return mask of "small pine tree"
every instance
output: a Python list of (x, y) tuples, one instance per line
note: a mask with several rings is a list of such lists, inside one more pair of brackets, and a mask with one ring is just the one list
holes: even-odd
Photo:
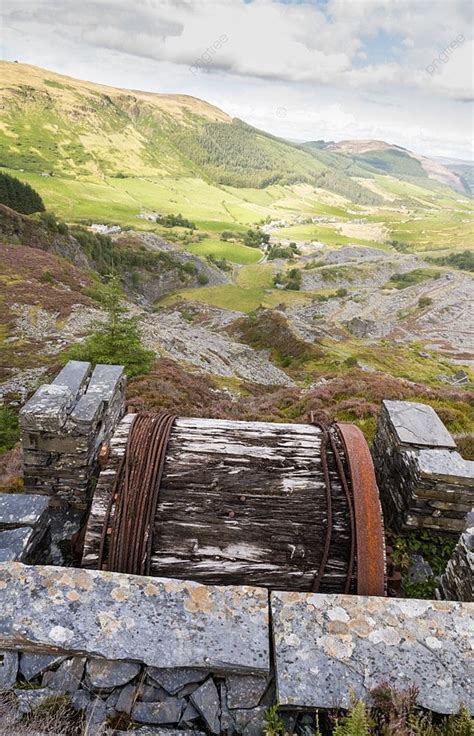
[(128, 309), (123, 306), (121, 290), (117, 279), (113, 277), (104, 291), (102, 300), (106, 316), (105, 323), (93, 323), (94, 331), (84, 341), (73, 346), (68, 352), (68, 359), (87, 360), (94, 364), (115, 364), (124, 365), (127, 376), (132, 377), (145, 373), (150, 370), (154, 360), (154, 353), (142, 347), (138, 326), (139, 318), (128, 316)]

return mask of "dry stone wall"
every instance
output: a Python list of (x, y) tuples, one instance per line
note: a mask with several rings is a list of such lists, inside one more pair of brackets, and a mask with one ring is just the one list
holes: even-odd
[[(117, 714), (127, 714), (134, 724), (156, 728), (257, 736), (262, 733), (264, 714), (275, 701), (290, 713), (349, 704), (352, 692), (365, 697), (371, 688), (384, 681), (397, 688), (417, 684), (419, 704), (441, 713), (457, 712), (461, 702), (474, 714), (473, 667), (470, 647), (473, 631), (474, 605), (468, 603), (289, 592), (273, 592), (249, 586), (207, 586), (191, 582), (67, 568), (32, 566), (0, 563), (0, 682), (0, 689), (12, 689), (17, 707), (22, 714), (53, 694), (69, 695), (73, 708), (97, 719), (94, 734), (103, 734), (107, 720)], [(25, 690), (25, 682), (36, 687)]]
[(24, 473), (25, 489), (31, 493), (48, 495), (52, 505), (68, 505), (80, 509), (86, 509), (97, 473), (97, 457), (102, 441), (109, 439), (115, 427), (125, 410), (124, 401), (125, 378), (122, 366), (97, 365), (92, 372), (90, 363), (79, 361), (70, 361), (50, 384), (41, 386), (20, 411), (21, 438), (24, 454)]
[(466, 516), (474, 506), (474, 462), (464, 460), (456, 450), (456, 444), (437, 414), (429, 405), (402, 401), (384, 401), (382, 407), (372, 451), (378, 484), (380, 490), (385, 522), (390, 528), (405, 531), (421, 528), (442, 532), (457, 534), (463, 531)]
[(467, 519), (465, 532), (462, 534), (444, 573), (440, 578), (437, 594), (439, 599), (466, 601), (471, 603), (474, 599), (474, 513), (470, 513)]

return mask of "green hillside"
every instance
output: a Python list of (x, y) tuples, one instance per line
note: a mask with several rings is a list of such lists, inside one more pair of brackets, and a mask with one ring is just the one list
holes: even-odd
[[(319, 237), (332, 245), (369, 240), (382, 245), (392, 239), (407, 241), (409, 247), (437, 251), (445, 247), (462, 250), (469, 246), (469, 198), (428, 176), (426, 164), (401, 149), (382, 144), (382, 150), (357, 150), (350, 141), (334, 147), (319, 142), (300, 145), (288, 142), (254, 128), (199, 99), (183, 95), (166, 95), (114, 88), (73, 79), (28, 65), (1, 62), (0, 170), (32, 185), (42, 198), (46, 208), (68, 222), (116, 223), (139, 229), (158, 229), (146, 216), (150, 213), (170, 214), (179, 212), (193, 221), (208, 238), (202, 246), (193, 246), (194, 252), (221, 257), (225, 248), (218, 239), (224, 229), (240, 230), (268, 219), (286, 221), (286, 227), (296, 226), (302, 237)], [(380, 232), (374, 236), (339, 227), (346, 219), (381, 223)], [(229, 259), (248, 263), (256, 259), (235, 245)], [(303, 222), (327, 216), (329, 222), (319, 228), (301, 227)]]

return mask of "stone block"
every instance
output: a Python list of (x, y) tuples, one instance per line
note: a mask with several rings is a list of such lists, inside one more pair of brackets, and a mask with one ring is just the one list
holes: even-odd
[(422, 403), (402, 401), (384, 400), (383, 406), (388, 415), (389, 421), (400, 443), (404, 444), (434, 447), (455, 448), (456, 445), (452, 437), (432, 407)]
[(11, 651), (0, 651), (0, 691), (10, 689), (17, 680), (19, 656), (17, 652)]
[(130, 684), (128, 684), (120, 690), (118, 698), (115, 704), (115, 710), (119, 713), (124, 713), (128, 715), (130, 714), (135, 701), (137, 697), (137, 686)]
[(236, 675), (232, 675), (226, 678), (227, 692), (227, 704), (230, 709), (241, 708), (253, 708), (259, 705), (267, 686), (267, 680), (265, 677)]
[(60, 693), (75, 693), (80, 687), (84, 673), (84, 668), (86, 660), (84, 657), (75, 657), (62, 662), (56, 671), (47, 671), (43, 676), (42, 684)]
[(212, 734), (219, 734), (221, 730), (220, 723), (220, 700), (218, 691), (212, 678), (208, 678), (189, 698), (193, 706), (199, 711), (209, 730)]
[(90, 655), (107, 659), (139, 661), (149, 666), (199, 668), (215, 672), (259, 674), (267, 676), (269, 671), (268, 592), (264, 589), (250, 586), (208, 586), (193, 582), (70, 568), (31, 566), (14, 563), (0, 566), (0, 647), (19, 648), (46, 653), (65, 653)]
[(30, 527), (19, 527), (21, 528), (9, 529), (4, 531), (0, 531), (0, 563), (4, 563), (10, 561), (23, 561), (33, 549), (33, 541), (35, 537), (35, 531)]
[(69, 389), (75, 397), (85, 386), (91, 370), (91, 365), (89, 362), (70, 360), (64, 367), (55, 378), (52, 382), (52, 385), (63, 386)]
[(46, 703), (51, 703), (59, 695), (48, 688), (40, 688), (42, 689), (29, 690), (15, 689), (14, 692), (17, 703), (18, 711), (20, 715), (25, 716), (30, 715), (33, 711)]
[(6, 494), (4, 493), (0, 495), (0, 529), (10, 528), (22, 526), (36, 526), (42, 522), (48, 510), (48, 499), (41, 495), (29, 494), (24, 493), (18, 494)]
[(200, 683), (205, 679), (208, 673), (204, 670), (185, 668), (173, 668), (165, 669), (164, 668), (147, 668), (147, 675), (155, 682), (171, 695), (175, 695), (185, 686), (191, 683)]
[(115, 393), (119, 388), (124, 379), (124, 367), (119, 365), (97, 365), (94, 369), (87, 390), (87, 394), (98, 394), (106, 402), (110, 402)]
[(471, 649), (474, 609), (473, 604), (421, 600), (286, 592), (271, 592), (271, 600), (277, 688), (277, 701), (282, 707), (329, 708), (337, 705), (346, 709), (350, 704), (352, 690), (356, 697), (366, 698), (374, 687), (385, 681), (400, 690), (414, 684), (418, 689), (417, 703), (422, 707), (441, 713), (455, 713), (462, 704), (474, 714), (474, 671)]
[(86, 392), (79, 400), (70, 414), (68, 419), (68, 423), (74, 433), (83, 434), (89, 434), (98, 423), (102, 420), (105, 410), (105, 404), (103, 399), (99, 393), (92, 393)]
[(102, 659), (92, 659), (87, 662), (86, 671), (86, 679), (89, 687), (99, 689), (107, 689), (121, 686), (126, 684), (136, 676), (140, 671), (140, 665), (132, 662), (109, 661)]
[(28, 681), (32, 680), (60, 663), (64, 660), (64, 656), (27, 653), (26, 652), (21, 655), (20, 664), (20, 671), (24, 678)]
[(132, 713), (132, 718), (140, 723), (165, 725), (166, 724), (174, 725), (179, 723), (185, 704), (183, 699), (173, 697), (169, 697), (159, 702), (138, 702), (133, 706)]
[(446, 450), (438, 450), (426, 449), (420, 451), (418, 455), (418, 466), (420, 473), (428, 478), (435, 477), (439, 480), (447, 481), (451, 481), (456, 484), (467, 485), (474, 503), (474, 461), (466, 461), (459, 453)]
[(19, 415), (20, 426), (22, 430), (29, 430), (51, 432), (59, 432), (65, 424), (68, 412), (74, 401), (75, 397), (67, 386), (53, 385), (42, 385), (33, 396), (22, 408)]

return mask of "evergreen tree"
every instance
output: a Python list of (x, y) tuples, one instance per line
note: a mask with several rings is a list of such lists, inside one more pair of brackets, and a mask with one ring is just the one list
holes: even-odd
[(130, 377), (145, 373), (150, 370), (154, 360), (154, 353), (142, 347), (138, 326), (139, 318), (128, 316), (128, 309), (122, 305), (122, 295), (117, 278), (112, 278), (104, 291), (103, 304), (106, 314), (106, 320), (102, 323), (93, 323), (94, 331), (84, 341), (73, 346), (68, 352), (68, 359), (85, 360), (95, 364), (103, 363), (124, 365), (126, 373)]
[(7, 174), (0, 172), (0, 203), (1, 203), (23, 214), (30, 214), (36, 212), (45, 210), (44, 204), (39, 194), (29, 185)]

